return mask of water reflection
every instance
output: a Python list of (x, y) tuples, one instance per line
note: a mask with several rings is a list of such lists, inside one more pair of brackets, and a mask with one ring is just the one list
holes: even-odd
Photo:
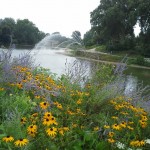
[(125, 88), (125, 92), (124, 90), (125, 95), (132, 96), (132, 95), (136, 90), (136, 86), (137, 88), (138, 81), (137, 77), (134, 77), (130, 75), (127, 75), (126, 77)]

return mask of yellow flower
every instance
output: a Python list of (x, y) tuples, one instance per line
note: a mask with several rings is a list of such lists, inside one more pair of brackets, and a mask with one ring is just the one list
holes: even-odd
[(57, 108), (62, 109), (62, 105), (61, 104), (57, 104)]
[(2, 140), (7, 143), (7, 142), (11, 142), (15, 140), (14, 139), (12, 136), (6, 136), (5, 138), (4, 136)]
[(149, 119), (145, 116), (143, 115), (140, 116), (142, 117), (141, 120), (146, 121)]
[(26, 117), (22, 117), (20, 121), (21, 121), (21, 124), (25, 124), (27, 121)]
[(131, 146), (136, 147), (141, 147), (145, 145), (145, 141), (144, 140), (138, 141), (140, 140), (133, 140), (135, 141), (131, 141), (130, 144)]
[(117, 120), (119, 118), (117, 116), (113, 116), (110, 118)]
[(20, 147), (27, 145), (28, 141), (29, 143), (28, 139), (20, 139), (14, 142), (15, 146)]
[(146, 128), (147, 124), (148, 123), (142, 120), (139, 120), (139, 122), (142, 128)]
[(130, 130), (134, 130), (134, 128), (128, 125), (127, 128)]
[(98, 131), (99, 129), (99, 127), (97, 125), (95, 128), (94, 126), (94, 131)]
[(48, 109), (46, 108), (50, 105), (46, 102), (42, 102), (41, 101), (40, 106), (42, 109)]
[(104, 125), (104, 127), (105, 129), (109, 129), (111, 127), (108, 125)]
[(58, 131), (61, 135), (64, 135), (64, 132), (63, 128), (59, 128)]
[(51, 112), (45, 112), (44, 114), (44, 118), (48, 118), (52, 117), (52, 116)]
[(107, 139), (109, 143), (114, 143), (116, 141), (114, 139), (110, 138), (108, 139)]
[(55, 124), (53, 125), (58, 125), (58, 123), (56, 121), (55, 117), (51, 116), (48, 118), (44, 118), (43, 121), (43, 125), (49, 126)]
[(108, 135), (111, 139), (114, 135), (114, 132), (109, 132)]
[(82, 103), (82, 100), (80, 99), (76, 102), (78, 105)]
[(112, 124), (112, 128), (116, 130), (120, 130), (121, 128), (118, 124), (114, 124), (113, 126)]
[(37, 131), (37, 125), (30, 125), (27, 129), (28, 134), (34, 137)]
[(47, 135), (50, 136), (55, 137), (56, 133), (57, 135), (56, 131), (57, 133), (57, 128), (53, 127), (52, 128), (48, 128), (46, 131)]
[(122, 121), (124, 122), (121, 122), (120, 126), (124, 128), (126, 128), (126, 122)]
[(69, 131), (69, 128), (68, 127), (64, 127), (62, 128), (66, 131)]

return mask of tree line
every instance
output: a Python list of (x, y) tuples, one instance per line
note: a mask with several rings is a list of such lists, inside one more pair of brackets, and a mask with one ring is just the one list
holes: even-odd
[[(149, 10), (150, 5), (150, 1), (148, 0), (101, 0), (99, 5), (96, 9), (91, 12), (90, 17), (91, 28), (84, 36), (84, 43), (86, 46), (99, 45), (106, 45), (106, 49), (109, 51), (132, 51), (132, 52), (141, 54), (146, 56), (150, 56), (150, 8)], [(140, 31), (139, 36), (135, 37), (134, 32), (134, 28), (137, 23), (140, 27)]]
[(34, 45), (42, 39), (45, 35), (45, 33), (41, 31), (36, 27), (34, 23), (33, 23), (27, 19), (22, 19), (24, 20), (19, 19), (16, 21), (12, 18), (6, 18), (4, 19), (0, 19), (0, 46), (2, 46), (7, 47), (11, 45), (9, 44), (15, 43), (13, 44), (26, 45)]

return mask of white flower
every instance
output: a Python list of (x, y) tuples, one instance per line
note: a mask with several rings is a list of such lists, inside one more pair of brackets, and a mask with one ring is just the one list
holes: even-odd
[(122, 142), (117, 142), (116, 144), (117, 148), (122, 149), (126, 148), (125, 147), (125, 144), (121, 143)]
[(134, 150), (130, 148), (129, 148), (126, 150)]
[(150, 139), (146, 139), (145, 142), (145, 143), (150, 144)]

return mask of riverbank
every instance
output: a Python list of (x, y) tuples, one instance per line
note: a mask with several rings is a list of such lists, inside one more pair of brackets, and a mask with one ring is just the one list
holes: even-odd
[[(66, 50), (60, 53), (71, 56), (75, 56), (77, 58), (88, 60), (92, 61), (105, 63), (110, 64), (116, 64), (120, 63), (125, 64), (128, 59), (127, 57), (114, 55), (102, 52), (99, 52), (95, 51), (94, 47), (93, 49), (87, 50), (79, 50), (77, 51), (69, 49), (63, 49)], [(149, 69), (150, 69), (150, 67), (144, 66), (133, 64), (128, 64), (127, 66), (136, 68)]]

